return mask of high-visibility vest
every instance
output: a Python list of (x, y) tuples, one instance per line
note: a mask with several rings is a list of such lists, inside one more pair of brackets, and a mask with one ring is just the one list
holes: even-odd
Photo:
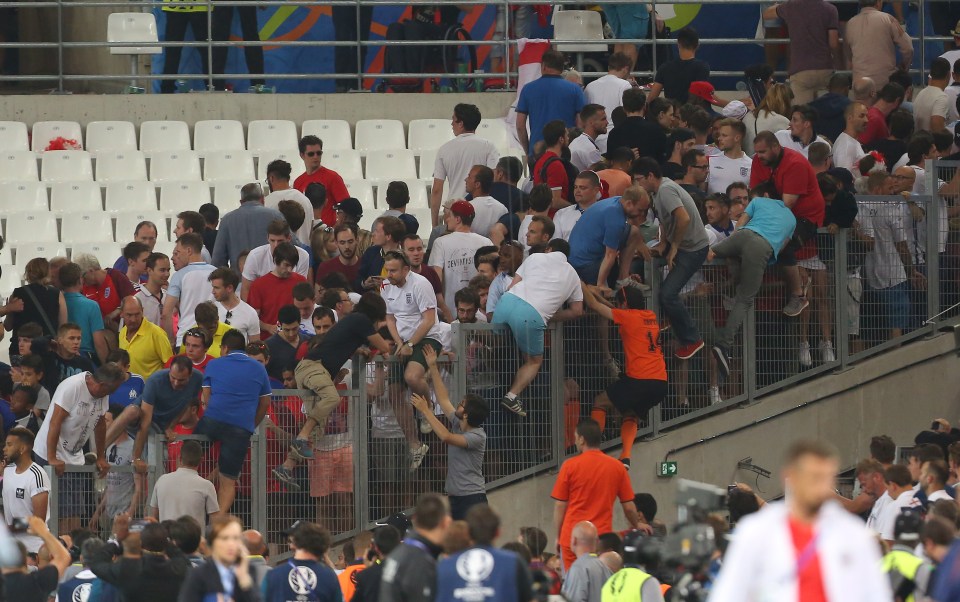
[[(900, 587), (908, 581), (915, 583), (918, 571), (923, 564), (923, 560), (911, 553), (906, 551), (894, 549), (884, 556), (882, 562), (882, 567), (885, 573), (887, 573), (890, 579), (892, 589), (896, 593)], [(905, 602), (914, 602), (915, 598), (913, 594), (915, 587), (910, 589), (911, 593), (904, 598)]]
[(642, 602), (641, 591), (643, 584), (652, 576), (637, 568), (625, 567), (609, 578), (602, 588), (601, 602)]

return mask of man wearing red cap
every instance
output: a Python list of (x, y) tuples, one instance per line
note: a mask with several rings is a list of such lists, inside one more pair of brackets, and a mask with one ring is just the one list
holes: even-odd
[(699, 37), (696, 31), (690, 27), (685, 27), (677, 32), (677, 39), (679, 59), (669, 61), (665, 63), (658, 69), (647, 99), (648, 103), (659, 96), (662, 90), (666, 98), (683, 103), (687, 102), (689, 93), (693, 92), (690, 88), (692, 82), (706, 82), (710, 75), (710, 67), (706, 62), (695, 58), (699, 43)]
[(492, 242), (487, 237), (471, 232), (471, 226), (475, 217), (475, 208), (466, 200), (457, 200), (449, 208), (444, 216), (444, 220), (448, 233), (436, 239), (430, 254), (429, 265), (437, 271), (444, 288), (444, 298), (448, 300), (454, 299), (456, 292), (467, 286), (477, 272), (474, 262), (474, 256), (477, 249), (484, 246), (491, 246)]

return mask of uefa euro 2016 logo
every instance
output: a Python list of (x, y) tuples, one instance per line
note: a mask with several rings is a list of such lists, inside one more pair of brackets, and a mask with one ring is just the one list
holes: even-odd
[(459, 576), (466, 582), (465, 586), (454, 590), (454, 598), (466, 602), (481, 602), (485, 600), (495, 598), (496, 592), (492, 588), (484, 586), (483, 582), (491, 576), (494, 566), (494, 558), (490, 552), (483, 549), (475, 548), (463, 552), (456, 562), (456, 569)]

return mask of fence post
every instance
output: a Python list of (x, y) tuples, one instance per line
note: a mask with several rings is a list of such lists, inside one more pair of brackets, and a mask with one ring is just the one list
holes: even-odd
[(50, 484), (50, 489), (48, 497), (48, 506), (49, 518), (47, 522), (50, 533), (59, 534), (59, 479), (53, 467), (48, 465), (43, 468), (47, 473)]
[[(213, 73), (214, 69), (213, 56), (213, 48), (212, 44), (213, 38), (213, 25), (212, 12), (214, 9), (213, 0), (207, 0), (207, 11), (206, 15), (207, 23), (207, 42), (206, 46), (208, 73), (207, 74), (207, 90), (210, 91), (214, 90)], [(232, 7), (230, 7), (231, 13), (232, 15)]]
[[(940, 301), (940, 259), (939, 255), (940, 223), (940, 195), (937, 185), (939, 179), (938, 169), (939, 163), (932, 160), (925, 160), (925, 166), (924, 183), (927, 196), (925, 211), (926, 245), (921, 251), (925, 256), (925, 261), (927, 285), (927, 314), (921, 327), (927, 327), (927, 320), (936, 316), (941, 312)], [(932, 319), (930, 325), (932, 330), (937, 319)]]
[(834, 242), (834, 272), (835, 334), (837, 358), (839, 362), (839, 370), (846, 370), (850, 360), (849, 335), (848, 331), (847, 300), (849, 294), (847, 285), (848, 275), (848, 269), (847, 242), (849, 235), (847, 228), (842, 228), (832, 237)]
[(57, 5), (57, 23), (58, 57), (57, 61), (58, 65), (58, 93), (64, 93), (64, 49), (63, 45), (64, 41), (63, 30), (63, 0), (58, 0)]
[(267, 477), (266, 472), (267, 468), (266, 447), (263, 425), (257, 427), (251, 439), (251, 446), (250, 450), (251, 458), (251, 527), (263, 533), (267, 533), (267, 489), (266, 485)]
[(550, 413), (552, 438), (553, 444), (552, 449), (553, 461), (558, 468), (565, 458), (565, 406), (564, 379), (568, 369), (565, 364), (564, 343), (564, 326), (561, 322), (550, 326), (550, 388), (553, 398), (550, 404)]
[(746, 405), (750, 405), (756, 402), (757, 379), (756, 364), (757, 359), (756, 352), (757, 339), (756, 318), (756, 310), (754, 306), (746, 313), (742, 328), (742, 340), (743, 356), (742, 369), (743, 389), (746, 394)]
[(367, 380), (367, 363), (360, 360), (360, 356), (356, 354), (352, 360), (353, 365), (352, 376), (358, 392), (356, 403), (351, 404), (352, 413), (348, 411), (348, 421), (353, 434), (354, 506), (354, 527), (361, 531), (366, 530), (366, 525), (371, 519), (369, 509), (369, 422), (368, 418), (369, 410), (369, 405), (366, 388)]

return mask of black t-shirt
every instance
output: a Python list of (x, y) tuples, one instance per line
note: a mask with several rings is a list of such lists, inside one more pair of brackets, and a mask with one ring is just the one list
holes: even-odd
[(687, 103), (690, 84), (695, 81), (708, 81), (710, 76), (710, 67), (705, 61), (694, 58), (686, 60), (676, 59), (665, 63), (656, 71), (655, 82), (663, 85), (663, 94), (668, 99), (677, 101), (681, 103)]
[(634, 148), (638, 149), (640, 157), (651, 157), (659, 163), (666, 159), (667, 143), (666, 134), (661, 126), (654, 122), (638, 116), (630, 116), (625, 119), (621, 125), (614, 128), (608, 135), (608, 149), (623, 147)]
[(270, 337), (266, 340), (266, 345), (270, 352), (270, 360), (266, 366), (268, 375), (279, 380), (282, 379), (282, 374), (283, 370), (296, 364), (296, 354), (301, 344), (309, 340), (312, 337), (301, 334), (299, 338), (296, 347), (284, 340), (278, 334)]
[(4, 592), (7, 600), (22, 602), (46, 602), (51, 593), (55, 592), (58, 586), (59, 576), (57, 568), (51, 564), (42, 569), (29, 573), (11, 573), (3, 576), (4, 584)]
[(516, 187), (505, 182), (494, 182), (491, 186), (490, 191), (490, 195), (506, 207), (509, 212), (515, 212), (527, 210), (527, 195), (523, 191)]
[(307, 354), (306, 359), (321, 362), (331, 376), (335, 376), (343, 366), (354, 354), (359, 347), (367, 343), (369, 337), (376, 333), (373, 322), (366, 315), (358, 313), (352, 313), (342, 317), (327, 333), (321, 343)]
[(31, 344), (31, 353), (39, 355), (43, 359), (44, 369), (44, 374), (40, 384), (52, 394), (63, 380), (71, 376), (84, 372), (93, 372), (96, 368), (89, 359), (82, 355), (78, 355), (70, 359), (65, 359), (50, 349), (50, 340), (44, 337), (34, 338)]
[(686, 170), (682, 165), (671, 162), (667, 162), (662, 165), (662, 176), (675, 181), (678, 181), (684, 178), (686, 174)]

